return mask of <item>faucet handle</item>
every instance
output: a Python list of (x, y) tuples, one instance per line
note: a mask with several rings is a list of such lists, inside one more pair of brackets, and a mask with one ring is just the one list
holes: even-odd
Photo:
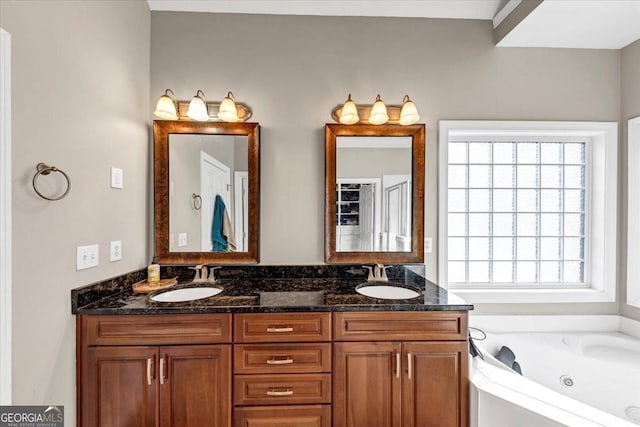
[(217, 282), (216, 281), (215, 274), (215, 270), (219, 269), (222, 267), (220, 266), (216, 266), (212, 267), (209, 267), (209, 273), (208, 282), (213, 283)]

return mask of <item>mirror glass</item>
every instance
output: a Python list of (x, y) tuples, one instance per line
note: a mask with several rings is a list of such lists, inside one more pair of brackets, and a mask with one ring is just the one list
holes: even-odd
[(411, 252), (412, 245), (412, 136), (337, 136), (336, 141), (336, 211), (335, 218), (336, 252)]
[(228, 265), (259, 263), (260, 142), (259, 124), (242, 122), (203, 122), (183, 120), (154, 120), (154, 213), (155, 245), (154, 256), (159, 264), (178, 265), (209, 264)]
[(169, 155), (169, 252), (246, 252), (248, 248), (248, 136), (242, 135), (170, 134), (168, 151)]

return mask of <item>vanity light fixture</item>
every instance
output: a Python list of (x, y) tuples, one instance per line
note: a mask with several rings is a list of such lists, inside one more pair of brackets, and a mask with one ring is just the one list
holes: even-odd
[(252, 115), (252, 111), (250, 107), (244, 103), (236, 102), (232, 92), (228, 92), (227, 96), (220, 102), (207, 102), (204, 94), (202, 90), (198, 90), (196, 94), (190, 101), (182, 100), (177, 100), (174, 92), (170, 89), (166, 89), (165, 93), (160, 97), (157, 103), (154, 115), (160, 119), (169, 120), (185, 120), (206, 121), (245, 122), (249, 120)]
[(192, 119), (198, 121), (208, 121), (209, 117), (206, 99), (204, 94), (202, 90), (198, 90), (195, 96), (190, 101), (188, 110), (187, 115)]
[(388, 116), (386, 107), (384, 103), (381, 99), (379, 94), (378, 94), (371, 110), (371, 113), (369, 119), (369, 123), (376, 125), (381, 125), (385, 123), (389, 120), (389, 116)]
[(357, 107), (353, 100), (351, 98), (351, 94), (349, 94), (347, 100), (342, 107), (341, 113), (339, 118), (339, 122), (343, 124), (349, 125), (357, 123), (360, 119), (358, 114)]
[(220, 120), (227, 122), (235, 122), (239, 121), (237, 108), (235, 102), (233, 93), (229, 91), (227, 95), (223, 100), (220, 105), (218, 115), (217, 115)]
[(374, 104), (356, 104), (351, 98), (351, 93), (345, 102), (334, 107), (331, 112), (332, 118), (337, 122), (345, 125), (362, 124), (382, 125), (386, 123), (390, 124), (411, 125), (417, 123), (420, 119), (416, 106), (410, 99), (408, 95), (404, 95), (402, 105), (385, 105), (378, 93)]
[(157, 117), (168, 120), (178, 120), (178, 104), (175, 95), (171, 89), (166, 89), (164, 94), (158, 99), (156, 107), (154, 113)]
[(407, 94), (403, 99), (403, 103), (402, 108), (400, 114), (399, 125), (410, 125), (416, 123), (420, 118), (416, 107), (414, 103), (410, 99)]

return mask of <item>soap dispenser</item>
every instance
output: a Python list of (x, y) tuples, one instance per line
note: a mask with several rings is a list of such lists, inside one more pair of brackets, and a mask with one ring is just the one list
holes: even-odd
[(151, 264), (148, 266), (147, 273), (148, 273), (147, 282), (155, 284), (159, 282), (160, 280), (160, 268), (159, 264), (156, 263), (157, 261), (155, 257), (154, 257)]

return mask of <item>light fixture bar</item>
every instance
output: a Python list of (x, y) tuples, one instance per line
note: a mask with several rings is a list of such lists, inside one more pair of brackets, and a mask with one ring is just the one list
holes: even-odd
[[(247, 120), (251, 118), (252, 114), (252, 110), (247, 105), (242, 103), (236, 102), (236, 105), (238, 113), (238, 121), (242, 122)], [(211, 121), (220, 121), (218, 118), (218, 114), (221, 102), (209, 102), (208, 100), (206, 104), (208, 109), (208, 113)], [(178, 120), (192, 120), (187, 116), (187, 112), (189, 105), (190, 101), (177, 101), (179, 106), (178, 111)]]
[[(389, 117), (387, 124), (399, 124), (401, 109), (402, 111), (402, 105), (392, 105), (386, 104), (387, 113)], [(358, 123), (368, 123), (369, 118), (370, 114), (373, 104), (356, 104), (358, 113), (359, 119)], [(343, 104), (340, 104), (333, 108), (331, 114), (332, 118), (338, 123), (340, 123), (339, 119), (341, 115)]]

